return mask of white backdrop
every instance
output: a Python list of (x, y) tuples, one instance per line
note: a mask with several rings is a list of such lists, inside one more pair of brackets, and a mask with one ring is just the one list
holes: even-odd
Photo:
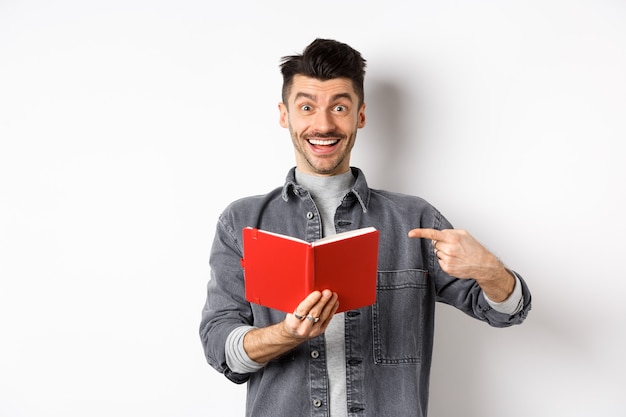
[(440, 1), (341, 2), (153, 0), (72, 1), (0, 0), (0, 416), (127, 416), (178, 417), (243, 415), (245, 387), (233, 385), (205, 363), (197, 331), (208, 273), (208, 255), (218, 214), (233, 198), (264, 192), (281, 184), (294, 159), (288, 134), (277, 125), (280, 90), (279, 57), (298, 52), (316, 37), (332, 37), (358, 48), (369, 62), (366, 82), (367, 126), (360, 131), (352, 163), (363, 168), (372, 186), (424, 196), (458, 227), (467, 229), (529, 281), (535, 304), (525, 325), (507, 329), (492, 329), (442, 305), (438, 310), (430, 410), (432, 416), (584, 416), (623, 417), (626, 413), (624, 240), (624, 141), (626, 137), (626, 5), (622, 0)]

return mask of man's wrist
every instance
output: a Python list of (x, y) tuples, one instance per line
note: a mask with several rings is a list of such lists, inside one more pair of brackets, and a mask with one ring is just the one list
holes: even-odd
[(495, 303), (499, 303), (505, 301), (512, 293), (515, 287), (515, 275), (510, 271), (496, 258), (497, 264), (493, 267), (488, 269), (482, 278), (476, 280), (487, 297)]
[(275, 358), (301, 344), (305, 339), (296, 337), (285, 329), (284, 321), (264, 328), (256, 328), (245, 334), (243, 341), (244, 347), (249, 357), (253, 360), (257, 362), (263, 363)]
[(509, 270), (509, 271), (515, 278), (515, 282), (513, 292), (504, 301), (500, 302), (495, 302), (490, 299), (487, 295), (483, 293), (488, 304), (495, 310), (502, 313), (512, 315), (517, 313), (523, 309), (524, 302), (522, 289), (522, 285), (519, 277), (514, 272)]

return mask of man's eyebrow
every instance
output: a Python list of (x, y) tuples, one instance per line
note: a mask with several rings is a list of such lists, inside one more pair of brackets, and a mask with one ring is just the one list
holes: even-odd
[(316, 100), (316, 96), (313, 95), (308, 93), (302, 92), (298, 92), (295, 97), (294, 100), (300, 99), (301, 98), (305, 98), (314, 101)]
[(336, 101), (342, 98), (345, 98), (352, 102), (352, 97), (350, 94), (346, 93), (342, 93), (338, 94), (337, 93), (334, 97), (333, 95), (333, 101)]
[[(293, 100), (297, 100), (301, 98), (310, 99), (308, 100), (316, 101), (317, 97), (314, 95), (304, 92), (298, 92)], [(342, 98), (348, 99), (351, 103), (352, 102), (352, 98), (350, 94), (348, 93), (341, 93), (337, 94), (332, 97), (332, 101), (336, 101)]]

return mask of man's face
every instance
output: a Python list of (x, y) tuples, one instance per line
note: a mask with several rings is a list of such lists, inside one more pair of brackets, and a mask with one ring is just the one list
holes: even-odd
[(279, 104), (281, 126), (289, 129), (295, 150), (297, 168), (302, 172), (315, 175), (327, 176), (345, 173), (350, 169), (350, 154), (355, 142), (357, 130), (365, 125), (365, 103), (358, 107), (358, 98), (349, 79), (341, 78), (322, 81), (297, 74), (294, 78), (288, 102)]

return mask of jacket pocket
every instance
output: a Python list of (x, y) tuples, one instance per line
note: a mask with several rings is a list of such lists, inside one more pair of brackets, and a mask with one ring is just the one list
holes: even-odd
[(428, 318), (426, 312), (428, 305), (427, 299), (428, 289), (427, 281), (428, 273), (423, 270), (412, 269), (397, 271), (378, 271), (377, 300), (373, 307), (374, 360), (378, 364), (403, 364), (420, 363), (422, 356), (423, 340)]

